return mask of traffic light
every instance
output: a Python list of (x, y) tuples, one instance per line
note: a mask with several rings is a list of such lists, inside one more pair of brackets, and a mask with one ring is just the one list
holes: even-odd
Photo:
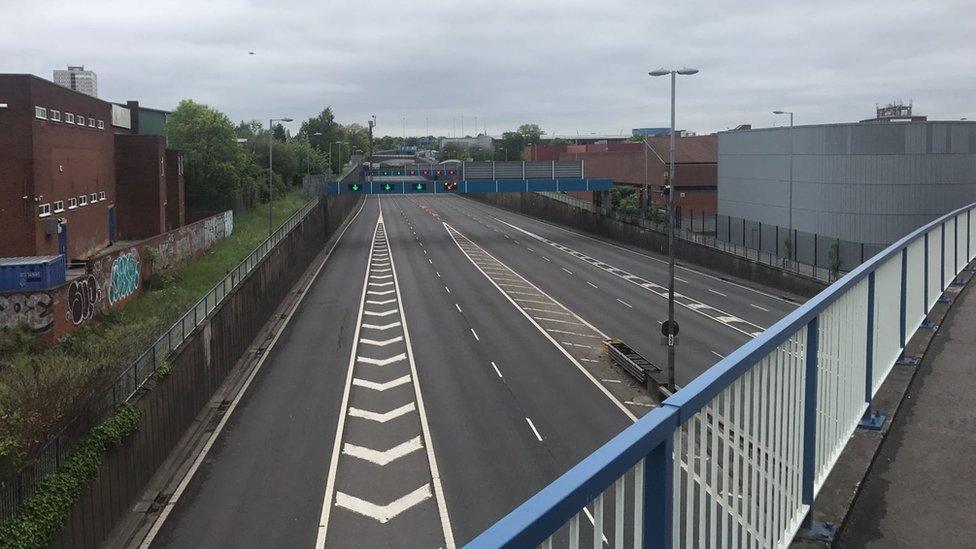
[(413, 189), (416, 191), (425, 191), (427, 188), (427, 183), (418, 182), (413, 184)]
[(381, 190), (385, 192), (389, 192), (393, 191), (395, 187), (393, 183), (383, 183), (381, 186)]
[(457, 186), (457, 182), (453, 181), (444, 181), (443, 186), (444, 190), (456, 190)]
[(359, 183), (351, 183), (347, 185), (348, 190), (352, 192), (358, 192), (362, 190), (362, 185)]

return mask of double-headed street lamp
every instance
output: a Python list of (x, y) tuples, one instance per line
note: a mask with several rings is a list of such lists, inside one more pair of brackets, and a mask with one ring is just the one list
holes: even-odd
[(292, 122), (293, 118), (281, 118), (277, 119), (271, 118), (269, 121), (269, 183), (268, 187), (269, 195), (269, 237), (273, 231), (273, 165), (272, 161), (273, 153), (273, 142), (274, 138), (273, 133), (273, 122)]
[(794, 256), (796, 243), (793, 240), (792, 204), (793, 200), (793, 137), (794, 113), (791, 111), (775, 110), (772, 114), (781, 115), (789, 114), (790, 119), (789, 142), (789, 164), (788, 219), (788, 237), (790, 241), (790, 256)]
[(675, 322), (674, 315), (674, 285), (675, 281), (674, 270), (675, 265), (674, 248), (674, 207), (675, 145), (675, 99), (676, 75), (682, 75), (689, 76), (698, 73), (698, 69), (684, 68), (676, 70), (660, 69), (648, 73), (653, 77), (671, 75), (671, 112), (669, 162), (669, 172), (667, 184), (668, 197), (667, 201), (668, 215), (668, 244), (669, 266), (668, 319), (662, 330), (667, 339), (668, 353), (668, 389), (673, 392), (676, 390), (675, 375), (675, 349), (678, 326)]

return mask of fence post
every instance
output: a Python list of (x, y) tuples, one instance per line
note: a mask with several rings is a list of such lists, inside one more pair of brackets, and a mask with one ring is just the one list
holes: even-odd
[[(758, 250), (762, 251), (762, 224), (760, 220), (759, 225), (759, 235)], [(758, 258), (758, 253), (757, 256)]]
[(818, 333), (819, 317), (814, 317), (807, 325), (805, 373), (803, 431), (802, 482), (801, 501), (808, 509), (800, 530), (797, 534), (797, 538), (816, 540), (831, 543), (836, 535), (836, 524), (816, 521), (812, 517), (812, 508), (814, 497), (816, 442), (817, 395)]
[(746, 230), (746, 220), (744, 217), (742, 220), (742, 244), (745, 249), (746, 246), (745, 238)]
[(775, 248), (775, 253), (778, 258), (779, 256), (780, 239), (779, 236), (779, 226), (775, 224), (775, 241), (776, 239)]
[(941, 243), (940, 266), (940, 295), (946, 287), (945, 282), (945, 224), (944, 221), (941, 225)]
[(866, 352), (865, 375), (865, 400), (867, 408), (859, 423), (859, 427), (872, 430), (881, 430), (885, 420), (885, 415), (871, 408), (871, 404), (873, 397), (873, 357), (874, 333), (875, 287), (875, 272), (871, 272), (868, 276), (867, 319), (866, 328)]
[(644, 547), (648, 549), (670, 549), (672, 545), (673, 530), (673, 481), (674, 475), (673, 432), (645, 458), (644, 477), (644, 506), (643, 535)]
[(816, 275), (816, 269), (818, 266), (818, 245), (819, 235), (816, 233), (814, 233), (814, 275)]
[(901, 260), (901, 272), (900, 295), (900, 319), (899, 323), (900, 329), (900, 345), (903, 350), (906, 344), (906, 316), (907, 294), (907, 247), (902, 249)]

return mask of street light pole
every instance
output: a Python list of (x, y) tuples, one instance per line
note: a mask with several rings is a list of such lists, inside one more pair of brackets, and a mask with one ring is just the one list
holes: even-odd
[(790, 255), (795, 257), (795, 250), (796, 244), (793, 240), (793, 223), (792, 219), (793, 215), (792, 207), (793, 199), (793, 140), (794, 112), (778, 110), (772, 112), (775, 114), (789, 114), (790, 119), (789, 142), (789, 169), (788, 214), (788, 237), (790, 240)]
[(671, 75), (671, 105), (669, 165), (667, 188), (668, 192), (667, 206), (668, 212), (668, 246), (669, 268), (668, 305), (668, 321), (665, 328), (668, 350), (668, 389), (672, 392), (676, 391), (675, 372), (675, 352), (677, 328), (674, 318), (674, 287), (675, 281), (674, 270), (675, 266), (674, 245), (674, 202), (675, 186), (674, 182), (675, 174), (675, 104), (676, 76), (680, 74), (689, 76), (698, 73), (697, 69), (682, 68), (678, 70), (670, 70), (660, 69), (649, 72), (650, 76)]
[(269, 198), (269, 238), (273, 231), (273, 155), (273, 122), (290, 122), (294, 120), (290, 118), (283, 118), (277, 119), (271, 118), (269, 121), (269, 182), (268, 186)]

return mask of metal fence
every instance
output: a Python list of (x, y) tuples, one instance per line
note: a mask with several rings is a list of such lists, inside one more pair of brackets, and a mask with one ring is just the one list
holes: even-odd
[(191, 307), (138, 357), (117, 376), (106, 391), (92, 397), (86, 411), (75, 418), (55, 436), (40, 448), (33, 463), (18, 473), (0, 482), (0, 521), (7, 519), (14, 514), (22, 501), (32, 494), (40, 478), (56, 469), (69, 453), (76, 442), (118, 406), (130, 399), (193, 331), (255, 267), (277, 244), (317, 206), (320, 199), (316, 196), (286, 220), (227, 275), (219, 281), (195, 304)]
[(907, 340), (924, 323), (928, 312), (976, 253), (976, 233), (971, 225), (974, 203), (927, 224), (877, 254), (691, 382), (471, 542), (471, 548), (579, 544), (665, 548), (787, 547), (806, 518), (817, 494), (859, 422), (871, 417), (870, 401), (905, 350)]
[[(689, 210), (684, 216), (675, 214), (679, 225), (675, 229), (675, 237), (700, 244), (712, 248), (784, 270), (830, 283), (837, 278), (828, 266), (828, 262), (824, 260), (819, 264), (794, 260), (783, 256), (785, 250), (779, 252), (767, 251), (760, 247), (744, 245), (721, 238), (725, 219), (713, 214), (703, 217)], [(542, 195), (587, 211), (598, 213), (619, 221), (663, 233), (667, 231), (667, 222), (659, 222), (637, 215), (630, 215), (612, 211), (604, 210), (590, 202), (568, 195), (556, 192), (538, 192)], [(814, 257), (823, 256), (828, 253), (830, 243), (826, 243), (818, 252), (814, 252)], [(843, 274), (846, 270), (842, 268), (836, 275)], [(797, 249), (805, 249), (809, 246), (805, 244)], [(816, 250), (816, 244), (812, 244), (808, 247)]]

